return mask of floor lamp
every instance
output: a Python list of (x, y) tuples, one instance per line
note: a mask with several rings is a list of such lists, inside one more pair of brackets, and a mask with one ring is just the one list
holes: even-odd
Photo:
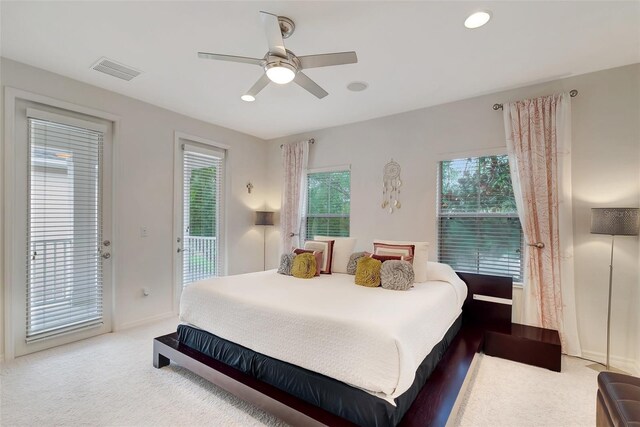
[(611, 310), (612, 285), (613, 271), (614, 239), (615, 235), (633, 236), (637, 236), (639, 231), (640, 224), (639, 219), (638, 208), (592, 208), (591, 219), (591, 233), (611, 235), (611, 254), (609, 270), (608, 309), (607, 320), (607, 336), (606, 359), (606, 370), (611, 369), (610, 364), (610, 332)]
[(263, 226), (263, 270), (266, 270), (266, 226), (274, 226), (274, 212), (268, 211), (256, 211), (256, 216), (255, 225), (259, 226)]

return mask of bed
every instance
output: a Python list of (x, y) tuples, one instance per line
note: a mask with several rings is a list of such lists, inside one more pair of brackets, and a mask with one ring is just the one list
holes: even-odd
[[(279, 275), (274, 270), (208, 280), (192, 284), (184, 290), (181, 302), (181, 323), (177, 333), (154, 340), (154, 365), (159, 368), (169, 363), (169, 358), (245, 399), (258, 404), (294, 424), (308, 424), (316, 419), (322, 424), (393, 426), (398, 424), (447, 350), (462, 324), (461, 308), (467, 296), (467, 286), (450, 268), (446, 280), (417, 283), (407, 292), (355, 286), (352, 276), (342, 274), (324, 275), (308, 280)], [(263, 404), (266, 396), (274, 396), (281, 392), (280, 404)], [(327, 421), (326, 414), (336, 415)]]

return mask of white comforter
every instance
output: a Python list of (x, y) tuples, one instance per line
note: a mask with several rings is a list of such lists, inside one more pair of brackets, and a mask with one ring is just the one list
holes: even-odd
[(417, 283), (408, 292), (358, 286), (354, 284), (354, 276), (343, 274), (324, 275), (308, 280), (281, 275), (273, 270), (205, 280), (190, 285), (183, 290), (180, 306), (180, 320), (263, 354), (325, 375), (362, 389), (391, 402), (409, 388), (413, 381), (417, 367), (443, 336), (461, 312), (462, 304), (466, 296), (466, 285), (451, 271), (449, 282), (439, 281)]

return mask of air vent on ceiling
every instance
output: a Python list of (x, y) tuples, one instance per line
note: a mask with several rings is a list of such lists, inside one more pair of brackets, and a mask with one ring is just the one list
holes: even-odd
[(91, 68), (95, 70), (124, 80), (129, 81), (140, 74), (141, 72), (129, 67), (104, 57), (101, 57)]

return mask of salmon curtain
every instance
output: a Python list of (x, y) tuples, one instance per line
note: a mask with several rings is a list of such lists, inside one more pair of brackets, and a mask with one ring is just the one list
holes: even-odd
[[(504, 119), (510, 168), (519, 217), (522, 225), (525, 242), (524, 301), (524, 322), (530, 325), (559, 330), (564, 353), (575, 355), (581, 354), (576, 317), (573, 262), (573, 238), (571, 188), (571, 101), (569, 94), (565, 93), (504, 104)], [(536, 247), (541, 242), (545, 247)]]

